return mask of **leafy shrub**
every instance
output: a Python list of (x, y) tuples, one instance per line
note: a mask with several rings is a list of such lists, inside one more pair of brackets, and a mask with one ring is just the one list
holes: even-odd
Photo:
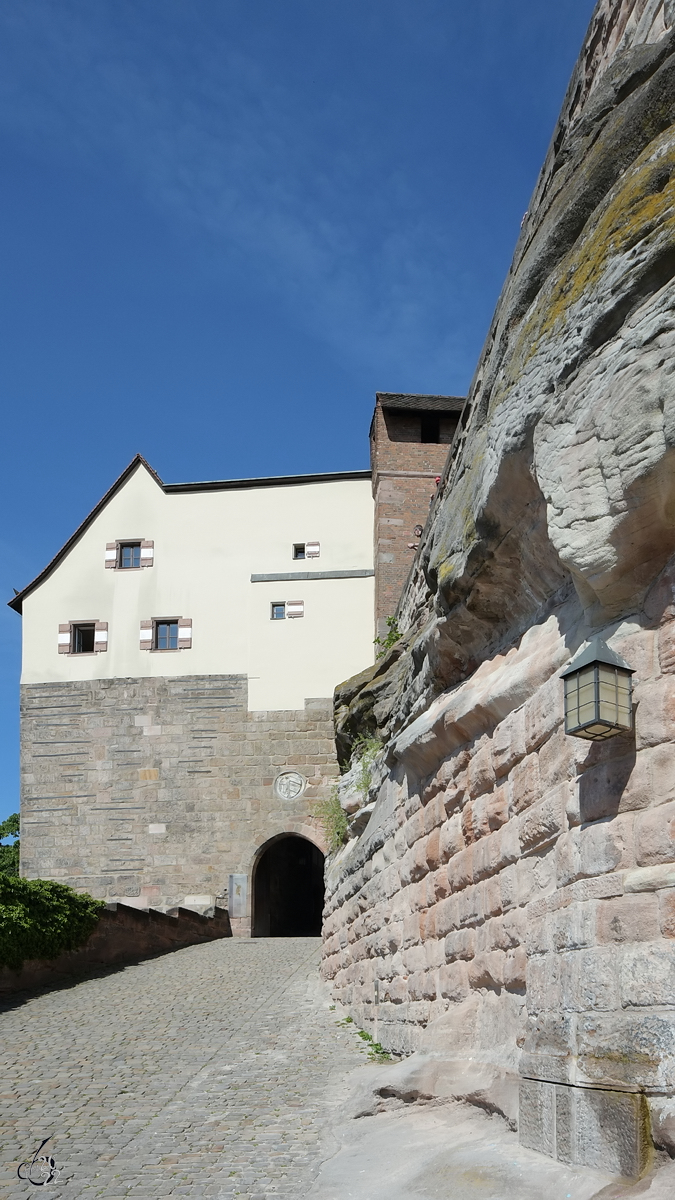
[(376, 657), (378, 660), (384, 657), (390, 648), (399, 640), (402, 635), (398, 627), (396, 617), (390, 616), (385, 619), (389, 630), (384, 638), (376, 637), (374, 640), (374, 645), (379, 648), (376, 653)]
[(338, 788), (334, 785), (328, 798), (318, 800), (313, 807), (313, 812), (320, 821), (323, 827), (330, 853), (335, 853), (344, 842), (348, 827), (347, 817), (340, 803)]
[(0, 822), (0, 843), (5, 839), (11, 837), (18, 839), (9, 845), (0, 845), (0, 874), (19, 876), (19, 861), (20, 845), (19, 840), (20, 824), (19, 813), (11, 814), (5, 821)]
[(372, 770), (374, 761), (382, 746), (378, 738), (361, 735), (354, 740), (352, 754), (352, 762), (358, 765), (359, 769), (356, 779), (356, 788), (361, 793), (364, 803), (367, 803), (372, 779)]
[(96, 925), (105, 903), (86, 894), (80, 895), (67, 885), (47, 880), (29, 880), (0, 873), (0, 965), (19, 969), (25, 959), (51, 959), (63, 952), (74, 949), (84, 943)]

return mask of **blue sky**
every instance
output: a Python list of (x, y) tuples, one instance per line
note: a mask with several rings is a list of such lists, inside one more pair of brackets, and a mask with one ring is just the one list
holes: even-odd
[[(367, 466), (367, 432), (376, 390), (464, 393), (469, 383), (592, 8), (591, 0), (262, 0), (8, 0), (0, 9), (0, 379), (5, 447), (2, 477), (1, 594), (6, 600), (40, 570), (138, 450), (169, 481), (352, 469)], [(18, 692), (21, 619), (3, 605), (0, 614), (0, 819), (18, 807)]]

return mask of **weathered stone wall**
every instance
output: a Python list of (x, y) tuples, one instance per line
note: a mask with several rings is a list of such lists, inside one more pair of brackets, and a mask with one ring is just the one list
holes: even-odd
[[(505, 1113), (528, 1143), (567, 1160), (635, 1174), (646, 1165), (648, 1106), (657, 1143), (675, 1149), (675, 944), (672, 914), (675, 898), (675, 630), (675, 383), (675, 40), (672, 4), (601, 0), (595, 13), (475, 376), (426, 534), (398, 611), (404, 637), (388, 658), (337, 691), (338, 748), (344, 767), (359, 732), (377, 733), (383, 743), (366, 808), (354, 816), (355, 835), (330, 869), (325, 968), (342, 1000), (372, 1029), (376, 980), (380, 980), (379, 1035), (391, 1047), (431, 1049), (453, 1065), (454, 1092)], [(561, 670), (580, 646), (599, 633), (635, 667), (635, 736), (592, 746), (564, 735)], [(343, 778), (345, 806), (353, 809), (355, 766)]]
[[(231, 872), (251, 875), (260, 847), (280, 833), (299, 833), (323, 848), (323, 833), (312, 813), (312, 805), (327, 794), (337, 773), (330, 702), (310, 699), (302, 712), (247, 712), (246, 678), (241, 676), (117, 679), (26, 686), (22, 690), (22, 871), (26, 876), (56, 879), (101, 898), (166, 909), (185, 902), (189, 896), (222, 897)], [(275, 795), (274, 780), (284, 768), (297, 770), (309, 781), (305, 792), (293, 801)], [(249, 918), (233, 918), (235, 933), (249, 932)]]
[(112, 903), (102, 912), (97, 924), (85, 943), (76, 949), (65, 952), (52, 959), (27, 959), (18, 970), (0, 966), (0, 996), (36, 987), (57, 986), (70, 976), (83, 974), (101, 967), (138, 961), (149, 956), (225, 937), (232, 937), (232, 930), (227, 911), (216, 907), (213, 916), (205, 916), (188, 909), (179, 908), (171, 915), (152, 909), (144, 910), (121, 903)]

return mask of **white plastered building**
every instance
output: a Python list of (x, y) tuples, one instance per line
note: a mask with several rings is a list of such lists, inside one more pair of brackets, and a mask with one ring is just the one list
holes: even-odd
[[(58, 554), (10, 604), (23, 615), (22, 726), (22, 873), (57, 879), (105, 898), (166, 908), (185, 902), (206, 908), (225, 894), (229, 876), (245, 879), (239, 933), (255, 927), (255, 875), (266, 848), (293, 837), (297, 859), (303, 839), (324, 850), (323, 830), (313, 808), (337, 772), (331, 722), (333, 687), (373, 661), (373, 505), (369, 472), (166, 485), (138, 455)], [(266, 880), (267, 900), (258, 899), (260, 932), (274, 932), (274, 868)], [(298, 873), (289, 859), (278, 870)]]

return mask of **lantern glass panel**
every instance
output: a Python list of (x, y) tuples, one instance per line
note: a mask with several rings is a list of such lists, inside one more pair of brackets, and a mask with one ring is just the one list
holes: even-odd
[(618, 671), (617, 688), (618, 716), (617, 723), (624, 728), (631, 730), (633, 723), (632, 712), (632, 687), (630, 677)]
[(579, 724), (583, 725), (597, 717), (596, 706), (596, 666), (589, 666), (581, 671), (577, 677), (578, 681), (578, 701), (579, 711), (578, 718)]
[(565, 707), (566, 729), (576, 728), (579, 724), (578, 701), (578, 680), (576, 675), (568, 677), (564, 679), (565, 690)]
[(618, 702), (617, 673), (616, 668), (601, 663), (598, 667), (598, 715), (600, 719), (611, 724), (618, 724)]

